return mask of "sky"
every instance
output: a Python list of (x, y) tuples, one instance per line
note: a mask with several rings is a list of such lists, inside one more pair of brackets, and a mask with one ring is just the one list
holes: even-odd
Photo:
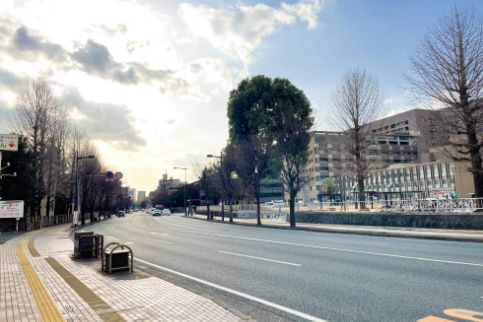
[(404, 76), (408, 71), (409, 59), (429, 28), (456, 6), (483, 14), (483, 0), (350, 0), (238, 1), (86, 0), (81, 1), (59, 0), (1, 0), (0, 5), (0, 132), (11, 131), (9, 119), (19, 97), (31, 80), (41, 77), (50, 81), (60, 105), (66, 109), (78, 128), (83, 129), (98, 147), (104, 161), (115, 172), (124, 173), (124, 183), (139, 190), (153, 191), (163, 174), (183, 179), (184, 172), (173, 167), (187, 167), (188, 182), (196, 179), (202, 166), (209, 161), (205, 154), (218, 154), (228, 140), (227, 100), (229, 93), (242, 79), (260, 74), (287, 78), (308, 95), (316, 120), (315, 130), (331, 130), (330, 111), (332, 93), (346, 70), (362, 67), (377, 79), (384, 93), (384, 114), (389, 115), (415, 107), (406, 89)]

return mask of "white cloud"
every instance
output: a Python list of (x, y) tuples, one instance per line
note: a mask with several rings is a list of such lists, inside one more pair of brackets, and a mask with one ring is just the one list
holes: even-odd
[(315, 28), (317, 24), (318, 14), (322, 7), (322, 0), (315, 0), (313, 1), (309, 0), (305, 0), (295, 4), (290, 4), (282, 3), (281, 7), (288, 12), (296, 15), (299, 19), (307, 22), (309, 28)]
[(251, 6), (245, 5), (217, 8), (210, 7), (203, 5), (194, 5), (186, 3), (181, 4), (178, 11), (184, 21), (195, 35), (205, 39), (217, 49), (234, 59), (239, 59), (247, 66), (252, 60), (253, 53), (265, 37), (271, 34), (280, 26), (294, 24), (298, 19), (307, 22), (309, 28), (314, 28), (317, 23), (317, 16), (322, 6), (322, 0), (303, 0), (295, 4), (282, 3), (279, 9), (263, 4), (258, 4)]
[[(162, 10), (163, 4), (128, 0), (90, 0), (76, 1), (54, 0), (0, 0), (0, 115), (13, 106), (15, 98), (22, 90), (27, 80), (41, 76), (48, 78), (59, 92), (60, 103), (69, 109), (71, 118), (88, 131), (107, 162), (114, 169), (124, 172), (126, 180), (138, 188), (148, 190), (166, 169), (172, 169), (174, 160), (199, 159), (207, 153), (219, 151), (226, 143), (227, 135), (226, 104), (229, 92), (243, 78), (249, 76), (249, 65), (257, 48), (263, 40), (281, 27), (301, 22), (309, 29), (316, 27), (318, 14), (326, 0), (301, 0), (293, 4), (281, 3), (278, 8), (264, 4), (211, 7), (184, 3), (170, 10)], [(194, 175), (189, 173), (189, 179), (194, 179)]]

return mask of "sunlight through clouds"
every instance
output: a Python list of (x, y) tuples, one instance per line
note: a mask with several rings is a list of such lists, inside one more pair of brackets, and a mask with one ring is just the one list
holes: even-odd
[(226, 104), (229, 92), (242, 79), (248, 76), (254, 53), (263, 40), (283, 27), (300, 23), (309, 29), (317, 27), (317, 18), (324, 5), (322, 0), (305, 0), (273, 6), (263, 3), (213, 7), (190, 2), (164, 6), (160, 3), (147, 1), (97, 0), (73, 1), (55, 0), (0, 1), (0, 83), (2, 108), (12, 107), (25, 85), (34, 78), (43, 77), (50, 81), (58, 94), (60, 104), (69, 110), (69, 115), (94, 141), (107, 161), (113, 160), (118, 168), (125, 168), (125, 180), (140, 189), (150, 190), (157, 183), (154, 176), (140, 176), (143, 169), (159, 169), (161, 174), (172, 167), (174, 160), (181, 160), (187, 155), (203, 158), (207, 151), (217, 151), (225, 144), (227, 137)]

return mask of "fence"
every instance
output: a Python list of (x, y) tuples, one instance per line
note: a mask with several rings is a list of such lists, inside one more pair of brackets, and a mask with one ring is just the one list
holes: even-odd
[(447, 212), (451, 213), (464, 212), (468, 213), (483, 210), (483, 198), (469, 198), (447, 199), (440, 199), (426, 198), (428, 199), (407, 200), (403, 199), (381, 200), (371, 200), (362, 202), (358, 201), (332, 202), (325, 202), (319, 203), (317, 209), (313, 206), (307, 206), (308, 210), (339, 211), (359, 211), (363, 210), (367, 211), (384, 212)]
[(72, 223), (72, 215), (54, 215), (56, 216), (42, 217), (27, 217), (26, 219), (27, 229), (25, 230), (29, 231), (39, 229), (45, 227), (55, 226), (56, 225)]
[[(438, 212), (459, 213), (457, 212), (469, 213), (477, 211), (483, 211), (483, 198), (468, 198), (446, 199), (429, 199), (407, 200), (401, 199), (360, 201), (352, 200), (341, 202), (315, 202), (305, 203), (297, 202), (295, 208), (297, 212), (321, 211), (328, 212), (366, 211), (375, 212)], [(289, 212), (288, 202), (281, 205), (274, 205), (260, 204), (261, 213), (274, 213), (285, 214)], [(244, 212), (256, 211), (256, 204), (240, 204), (232, 206), (232, 210), (237, 213)], [(210, 211), (220, 212), (222, 207), (218, 205), (211, 205)], [(198, 206), (197, 211), (206, 212), (207, 206)], [(230, 205), (225, 205), (225, 212), (230, 213)]]

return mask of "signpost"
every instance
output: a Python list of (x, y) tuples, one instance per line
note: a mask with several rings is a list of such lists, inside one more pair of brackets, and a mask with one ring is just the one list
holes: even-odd
[(18, 136), (13, 134), (0, 134), (0, 151), (18, 151)]
[(18, 200), (3, 200), (1, 201), (0, 202), (0, 218), (23, 218), (24, 214), (24, 201)]
[[(19, 221), (24, 215), (24, 201), (18, 200), (11, 200), (9, 201), (0, 201), (0, 219), (5, 218), (16, 218), (16, 231), (18, 231)], [(0, 134), (0, 179), (2, 178), (1, 171), (3, 169), (1, 165), (2, 157), (2, 151), (18, 151), (18, 135), (12, 134)], [(8, 162), (5, 168), (9, 166)], [(16, 176), (16, 173), (14, 172), (13, 176)]]

